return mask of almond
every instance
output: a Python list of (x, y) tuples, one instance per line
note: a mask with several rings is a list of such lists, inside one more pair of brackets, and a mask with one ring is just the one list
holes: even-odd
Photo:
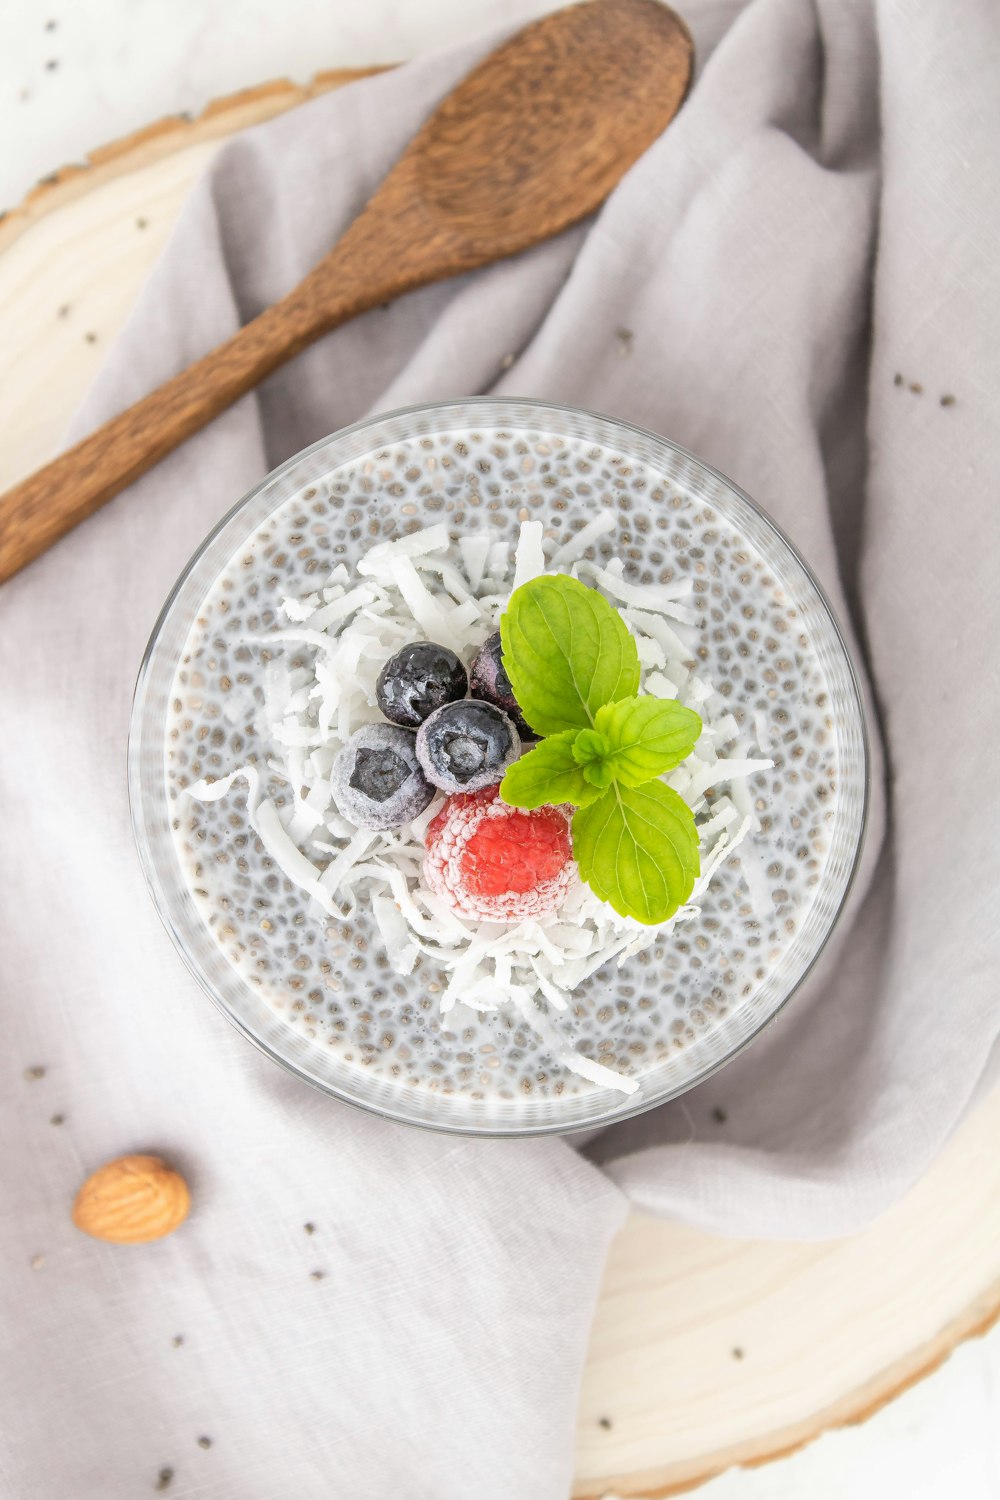
[(141, 1243), (156, 1240), (173, 1232), (188, 1217), (190, 1196), (185, 1180), (161, 1159), (150, 1155), (129, 1155), (109, 1162), (93, 1173), (79, 1190), (73, 1206), (72, 1219), (77, 1228), (95, 1238), (116, 1243)]

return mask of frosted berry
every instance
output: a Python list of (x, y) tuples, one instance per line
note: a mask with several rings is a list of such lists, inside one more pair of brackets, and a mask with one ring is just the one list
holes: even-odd
[(435, 710), (445, 704), (463, 699), (468, 689), (468, 678), (465, 667), (457, 655), (448, 648), (426, 640), (406, 645), (385, 664), (376, 683), (376, 697), (380, 710), (391, 722), (416, 728)]
[(509, 716), (523, 741), (537, 738), (522, 716), (509, 679), (503, 666), (502, 657), (501, 634), (497, 631), (487, 638), (474, 659), (470, 671), (470, 690), (474, 698), (483, 699), (496, 705)]
[(546, 806), (530, 812), (512, 808), (500, 800), (497, 787), (490, 787), (476, 793), (451, 796), (428, 826), (423, 876), (431, 890), (448, 901), (458, 915), (474, 920), (511, 922), (538, 917), (558, 907), (574, 879), (569, 818), (563, 808)]
[(448, 793), (471, 792), (499, 782), (508, 766), (518, 757), (520, 746), (518, 735), (511, 721), (501, 709), (485, 701), (472, 699), (443, 706), (426, 719), (417, 733), (416, 752), (425, 774), (433, 784)]
[(396, 827), (414, 818), (427, 807), (434, 794), (434, 788), (425, 778), (417, 757), (414, 731), (387, 724), (371, 724), (360, 727), (348, 740), (335, 759), (331, 773), (331, 789), (338, 809), (345, 818), (361, 827), (380, 830)]

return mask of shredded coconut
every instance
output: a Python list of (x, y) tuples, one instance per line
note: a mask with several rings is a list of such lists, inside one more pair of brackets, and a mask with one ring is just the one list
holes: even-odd
[(511, 591), (534, 579), (546, 570), (542, 543), (543, 529), (541, 521), (526, 521), (521, 524), (515, 559), (515, 571)]
[[(484, 1013), (512, 1007), (536, 1033), (561, 1065), (598, 1086), (633, 1094), (639, 1084), (576, 1051), (553, 1018), (567, 1009), (571, 992), (608, 962), (624, 963), (674, 924), (692, 919), (717, 869), (737, 851), (752, 903), (770, 898), (755, 852), (746, 841), (757, 822), (747, 780), (773, 763), (749, 752), (766, 749), (766, 725), (756, 723), (754, 743), (740, 742), (737, 722), (712, 684), (692, 673), (697, 612), (690, 606), (691, 581), (644, 585), (627, 582), (619, 559), (602, 568), (584, 559), (584, 552), (616, 523), (607, 511), (555, 548), (537, 520), (522, 523), (512, 570), (509, 546), (478, 535), (461, 536), (455, 549), (442, 523), (372, 547), (356, 566), (361, 584), (339, 563), (322, 585), (304, 597), (281, 602), (286, 624), (252, 639), (271, 653), (262, 674), (264, 726), (277, 755), (268, 765), (291, 789), (287, 805), (280, 808), (262, 793), (259, 767), (246, 765), (215, 781), (203, 780), (188, 789), (192, 797), (211, 802), (228, 794), (239, 777), (246, 781), (248, 821), (281, 871), (329, 916), (348, 917), (362, 901), (370, 907), (392, 968), (405, 976), (424, 955), (448, 975), (439, 1003), (442, 1015), (462, 1006)], [(422, 879), (425, 831), (442, 804), (439, 796), (411, 823), (383, 833), (353, 827), (332, 806), (328, 776), (337, 751), (360, 725), (381, 720), (374, 689), (383, 664), (407, 641), (421, 636), (449, 646), (468, 662), (495, 626), (512, 588), (544, 571), (567, 570), (595, 584), (618, 605), (637, 643), (645, 691), (694, 706), (705, 725), (694, 753), (666, 779), (693, 806), (701, 844), (701, 874), (685, 907), (655, 929), (620, 916), (576, 878), (557, 910), (509, 925), (461, 917)], [(240, 717), (255, 711), (251, 696), (240, 700)], [(306, 653), (310, 662), (290, 669)]]

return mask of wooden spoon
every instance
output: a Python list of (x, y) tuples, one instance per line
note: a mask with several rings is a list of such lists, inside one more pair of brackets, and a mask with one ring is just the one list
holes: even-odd
[(683, 21), (656, 0), (594, 0), (548, 15), (522, 30), (482, 62), (436, 109), (340, 242), (289, 294), (207, 355), (0, 497), (0, 583), (11, 576), (280, 366), (344, 321), (411, 290), (517, 253), (557, 233), (593, 211), (674, 116), (686, 93), (692, 66), (692, 42)]

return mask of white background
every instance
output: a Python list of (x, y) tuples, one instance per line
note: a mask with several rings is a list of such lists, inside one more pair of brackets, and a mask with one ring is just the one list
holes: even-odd
[[(0, 0), (0, 207), (11, 207), (40, 176), (96, 146), (170, 113), (200, 110), (211, 98), (278, 75), (305, 82), (313, 73), (334, 67), (396, 61), (553, 8), (546, 0)], [(942, 1370), (861, 1427), (827, 1436), (799, 1455), (761, 1470), (728, 1474), (699, 1491), (704, 1500), (974, 1500), (1000, 1500), (1000, 1329), (989, 1338), (963, 1346)]]

